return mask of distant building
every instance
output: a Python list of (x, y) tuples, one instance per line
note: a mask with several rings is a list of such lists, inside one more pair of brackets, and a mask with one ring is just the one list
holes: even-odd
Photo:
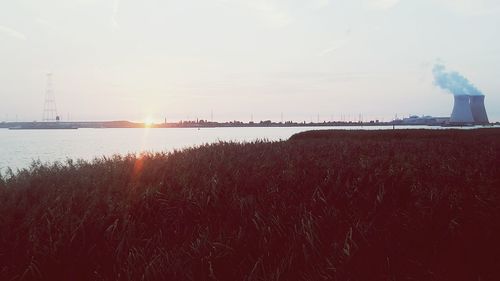
[(418, 117), (420, 116), (413, 115), (400, 121), (400, 124), (409, 125), (443, 125), (448, 123), (450, 119), (449, 117), (442, 117), (424, 116)]

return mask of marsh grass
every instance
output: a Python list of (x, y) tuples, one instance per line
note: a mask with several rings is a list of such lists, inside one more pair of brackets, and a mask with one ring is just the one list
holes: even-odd
[(9, 171), (0, 178), (0, 280), (500, 280), (500, 131), (493, 129), (465, 131), (455, 130), (438, 131), (424, 130), (364, 132), (321, 131), (299, 134), (284, 142), (218, 143), (173, 152), (99, 158), (90, 162), (70, 160), (49, 165), (38, 163), (16, 173)]

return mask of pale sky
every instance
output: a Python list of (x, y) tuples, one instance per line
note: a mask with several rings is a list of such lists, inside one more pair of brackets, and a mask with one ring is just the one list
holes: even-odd
[(0, 121), (25, 121), (42, 120), (46, 73), (52, 71), (58, 110), (63, 119), (78, 120), (142, 120), (149, 116), (160, 122), (166, 116), (168, 121), (192, 119), (209, 119), (212, 110), (215, 121), (239, 120), (248, 122), (252, 114), (255, 121), (268, 119), (279, 121), (282, 112), (285, 120), (308, 121), (338, 119), (342, 115), (355, 121), (361, 113), (364, 119), (379, 119), (387, 121), (396, 115), (421, 115), (450, 116), (454, 97), (433, 85), (432, 69), (437, 60), (467, 78), (486, 95), (486, 108), (491, 121), (500, 121), (500, 0), (186, 0), (14, 0), (0, 0)]

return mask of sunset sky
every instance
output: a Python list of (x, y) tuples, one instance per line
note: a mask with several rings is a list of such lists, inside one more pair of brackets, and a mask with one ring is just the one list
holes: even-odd
[(361, 114), (367, 119), (389, 120), (397, 114), (449, 116), (453, 105), (453, 96), (433, 84), (433, 67), (438, 62), (468, 78), (486, 97), (486, 107), (491, 121), (500, 121), (500, 0), (175, 0), (43, 0), (3, 0), (0, 5), (0, 121), (29, 121), (42, 119), (46, 73), (52, 71), (58, 110), (63, 119), (78, 120), (163, 120), (210, 119), (211, 110), (216, 121), (238, 120), (249, 121), (252, 114), (255, 121), (269, 119), (279, 121), (282, 113), (285, 120), (309, 121), (339, 119), (341, 114), (354, 120)]

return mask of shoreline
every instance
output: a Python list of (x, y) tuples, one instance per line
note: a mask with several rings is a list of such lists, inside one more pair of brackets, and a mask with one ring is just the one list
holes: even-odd
[(283, 128), (306, 127), (358, 127), (362, 128), (379, 127), (387, 127), (391, 128), (404, 127), (415, 127), (426, 126), (430, 128), (440, 127), (445, 128), (464, 128), (473, 127), (475, 128), (500, 126), (500, 122), (474, 125), (468, 124), (431, 124), (423, 123), (409, 124), (386, 122), (367, 122), (363, 123), (357, 122), (332, 122), (310, 123), (275, 123), (271, 122), (257, 123), (227, 122), (228, 123), (208, 122), (193, 122), (171, 123), (153, 124), (137, 123), (126, 121), (105, 121), (101, 122), (4, 122), (0, 123), (0, 129), (22, 130), (47, 129), (67, 129), (90, 128), (100, 129), (113, 128), (149, 128), (153, 129), (170, 128), (261, 128)]

